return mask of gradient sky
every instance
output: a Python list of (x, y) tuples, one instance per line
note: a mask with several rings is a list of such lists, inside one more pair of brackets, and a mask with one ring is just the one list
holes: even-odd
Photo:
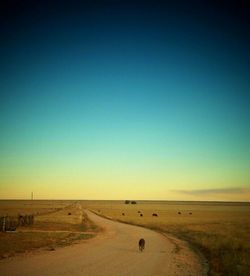
[(29, 198), (32, 190), (35, 198), (62, 199), (115, 199), (250, 200), (250, 50), (249, 21), (250, 5), (245, 1), (163, 1), (26, 1), (10, 0), (1, 5), (0, 82), (0, 198)]

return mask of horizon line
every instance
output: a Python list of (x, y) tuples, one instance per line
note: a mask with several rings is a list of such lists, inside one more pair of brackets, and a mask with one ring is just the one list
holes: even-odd
[(250, 199), (249, 201), (239, 201), (217, 200), (171, 200), (165, 199), (167, 200), (147, 199), (12, 199), (14, 198), (6, 199), (1, 199), (0, 197), (0, 201), (59, 201), (57, 200), (62, 201), (127, 201), (125, 200), (134, 201), (139, 201), (137, 202), (144, 201), (149, 201), (168, 202), (200, 202), (219, 203), (250, 203)]

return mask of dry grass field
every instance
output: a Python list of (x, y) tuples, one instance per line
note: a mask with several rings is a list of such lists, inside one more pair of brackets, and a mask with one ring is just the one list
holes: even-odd
[[(100, 214), (111, 218), (129, 223), (140, 225), (165, 232), (178, 237), (187, 241), (194, 250), (199, 249), (205, 256), (209, 260), (209, 275), (250, 275), (250, 203), (228, 203), (206, 202), (167, 202), (145, 201), (137, 201), (137, 204), (126, 204), (122, 201), (81, 201), (83, 207), (91, 209)], [(158, 216), (151, 216), (154, 212)]]
[(16, 216), (19, 214), (34, 214), (34, 224), (32, 225), (18, 227), (16, 231), (10, 232), (0, 232), (0, 258), (8, 257), (23, 252), (29, 253), (31, 250), (39, 248), (45, 248), (49, 250), (55, 250), (56, 247), (68, 245), (83, 239), (93, 237), (98, 229), (87, 217), (83, 210), (81, 205), (73, 201), (22, 201), (23, 200), (14, 201), (2, 200), (0, 203), (0, 216)]

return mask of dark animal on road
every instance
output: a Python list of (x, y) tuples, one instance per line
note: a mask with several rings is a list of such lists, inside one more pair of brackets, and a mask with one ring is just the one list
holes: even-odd
[(155, 213), (154, 213), (151, 215), (156, 217), (159, 216)]
[(145, 241), (142, 237), (139, 241), (139, 250), (142, 252), (144, 250), (145, 246)]

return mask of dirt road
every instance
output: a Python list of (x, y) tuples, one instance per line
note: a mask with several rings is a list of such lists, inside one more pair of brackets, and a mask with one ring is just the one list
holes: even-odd
[[(95, 275), (109, 276), (116, 275), (169, 275), (204, 275), (204, 270), (198, 257), (182, 242), (178, 240), (169, 239), (158, 233), (144, 228), (123, 224), (102, 218), (88, 211), (86, 211), (90, 219), (100, 226), (105, 229), (96, 238), (84, 241), (78, 244), (58, 249), (54, 251), (44, 251), (39, 253), (28, 255), (18, 256), (11, 259), (5, 259), (0, 261), (0, 275), (54, 275), (84, 275), (88, 276)], [(147, 243), (143, 252), (139, 252), (138, 247), (138, 240), (143, 237)]]

